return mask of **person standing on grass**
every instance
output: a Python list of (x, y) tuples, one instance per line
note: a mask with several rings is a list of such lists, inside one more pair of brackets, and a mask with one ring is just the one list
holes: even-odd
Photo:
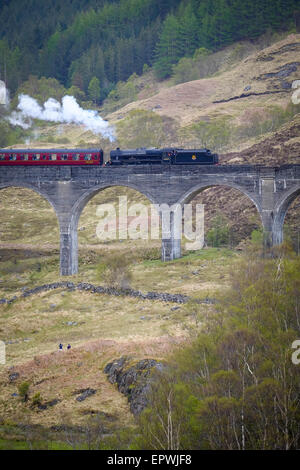
[(61, 342), (59, 345), (59, 350), (62, 351), (63, 349), (63, 345)]
[(69, 343), (67, 347), (68, 350), (71, 349), (71, 345)]

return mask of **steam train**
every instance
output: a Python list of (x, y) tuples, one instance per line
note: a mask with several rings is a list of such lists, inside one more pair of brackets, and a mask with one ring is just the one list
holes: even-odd
[(201, 164), (203, 165), (218, 164), (218, 154), (212, 154), (210, 150), (206, 149), (189, 149), (167, 148), (159, 149), (155, 148), (151, 149), (143, 148), (133, 150), (122, 150), (118, 148), (110, 152), (110, 159), (105, 165), (118, 165), (141, 164), (170, 164), (174, 165), (189, 164)]
[(21, 165), (45, 165), (49, 166), (56, 165), (81, 165), (113, 166), (128, 165), (147, 164), (188, 165), (207, 165), (218, 164), (218, 155), (205, 148), (201, 149), (158, 148), (142, 148), (127, 150), (122, 150), (119, 148), (110, 152), (110, 160), (104, 163), (104, 153), (102, 149), (0, 149), (0, 165), (20, 166)]

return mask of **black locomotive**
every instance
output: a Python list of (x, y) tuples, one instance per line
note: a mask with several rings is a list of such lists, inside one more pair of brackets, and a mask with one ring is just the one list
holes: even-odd
[(144, 148), (125, 150), (118, 149), (110, 151), (110, 160), (105, 165), (115, 165), (146, 164), (190, 165), (207, 165), (218, 164), (218, 155), (213, 153), (207, 148), (199, 149), (161, 148), (163, 149), (152, 148), (148, 149)]

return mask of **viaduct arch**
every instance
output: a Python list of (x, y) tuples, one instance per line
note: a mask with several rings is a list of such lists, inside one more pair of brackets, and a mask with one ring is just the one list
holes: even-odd
[(280, 198), (275, 207), (274, 214), (275, 214), (274, 219), (274, 243), (275, 245), (279, 244), (283, 242), (283, 227), (286, 214), (290, 206), (293, 202), (300, 194), (300, 183), (298, 185), (290, 189), (284, 196)]
[[(60, 232), (60, 271), (62, 275), (72, 275), (78, 271), (78, 254), (77, 227), (81, 212), (91, 198), (98, 192), (111, 186), (126, 186), (140, 192), (154, 204), (182, 205), (192, 199), (194, 195), (208, 187), (217, 186), (225, 186), (237, 189), (250, 198), (258, 210), (266, 236), (266, 244), (271, 245), (282, 243), (282, 228), (286, 211), (290, 204), (300, 192), (300, 165), (287, 165), (280, 167), (267, 167), (248, 165), (231, 165), (191, 166), (138, 165), (125, 167), (67, 167), (61, 166), (53, 167), (0, 167), (0, 189), (11, 186), (24, 187), (34, 190), (48, 201), (54, 209), (59, 222)], [(162, 260), (167, 261), (181, 256), (180, 242), (175, 235), (174, 218), (170, 217), (168, 222), (170, 225), (168, 238), (162, 238)]]
[(70, 261), (72, 264), (72, 273), (78, 273), (78, 225), (80, 217), (84, 209), (90, 200), (97, 194), (102, 191), (106, 189), (114, 186), (118, 186), (127, 187), (135, 190), (142, 194), (150, 200), (152, 204), (156, 204), (153, 198), (147, 191), (145, 192), (141, 191), (135, 184), (110, 184), (105, 183), (98, 186), (89, 188), (84, 192), (83, 192), (75, 203), (71, 210), (71, 216), (68, 220), (69, 226), (66, 228), (68, 233), (70, 233), (71, 245)]

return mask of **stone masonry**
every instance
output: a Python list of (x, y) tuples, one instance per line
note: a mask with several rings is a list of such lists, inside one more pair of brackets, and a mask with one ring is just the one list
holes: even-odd
[[(0, 167), (0, 189), (8, 187), (22, 187), (34, 190), (47, 200), (52, 206), (58, 218), (60, 230), (60, 271), (62, 275), (72, 275), (78, 272), (78, 252), (77, 231), (79, 218), (85, 206), (96, 193), (111, 186), (126, 186), (142, 193), (154, 204), (186, 204), (200, 191), (209, 187), (221, 185), (237, 189), (249, 197), (258, 210), (266, 236), (266, 243), (271, 246), (283, 242), (283, 223), (288, 207), (300, 192), (300, 165), (287, 165), (279, 167), (267, 167), (246, 165), (176, 166), (152, 165), (131, 165), (133, 166), (114, 167), (54, 166), (50, 167), (19, 166), (21, 167), (5, 166)], [(167, 261), (181, 256), (180, 239), (176, 239), (176, 231), (174, 225), (174, 217), (171, 216), (167, 222), (170, 226), (168, 238), (162, 238), (162, 260)], [(160, 218), (164, 218), (164, 213), (160, 212)]]

